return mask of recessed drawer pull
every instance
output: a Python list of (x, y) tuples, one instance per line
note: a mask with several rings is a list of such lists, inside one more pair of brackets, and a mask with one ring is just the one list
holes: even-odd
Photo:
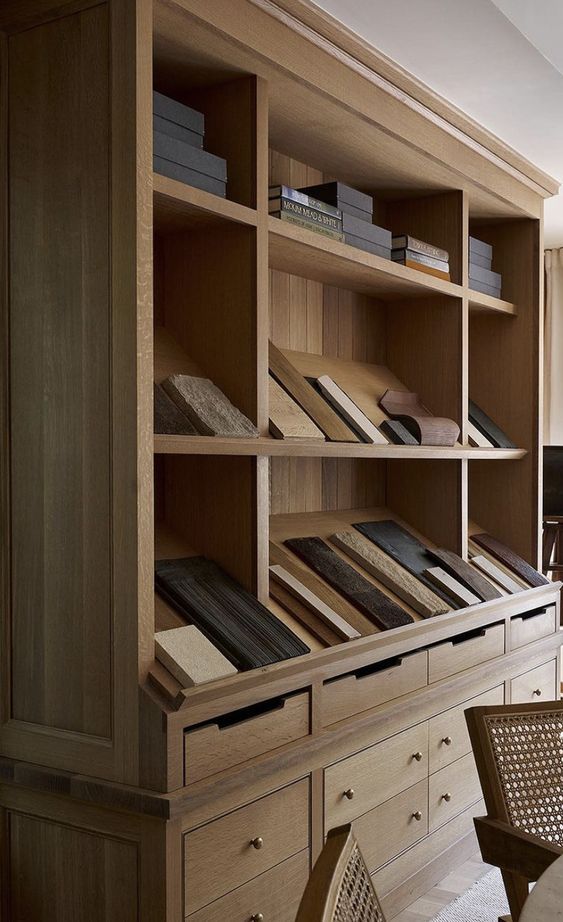
[(533, 695), (536, 696), (540, 697), (542, 694), (542, 690), (539, 688), (538, 688), (533, 691)]
[(442, 738), (442, 743), (447, 746), (450, 746), (452, 743), (452, 738), (449, 736), (445, 736), (447, 737)]
[(412, 815), (412, 818), (416, 820), (417, 821), (421, 821), (422, 817), (422, 815), (421, 811), (416, 810)]
[(259, 913), (253, 914), (251, 917), (250, 922), (264, 922), (264, 916), (260, 911)]
[(447, 802), (450, 802), (452, 798), (452, 794), (449, 792), (447, 792), (442, 795), (442, 799)]
[(262, 848), (264, 843), (262, 837), (259, 836), (251, 840), (250, 845), (257, 850), (258, 850)]
[(345, 790), (343, 796), (347, 798), (348, 800), (352, 800), (354, 796), (355, 792), (353, 788), (348, 788), (350, 789)]
[(419, 762), (421, 761), (423, 757), (423, 753), (419, 751), (413, 753), (413, 759)]

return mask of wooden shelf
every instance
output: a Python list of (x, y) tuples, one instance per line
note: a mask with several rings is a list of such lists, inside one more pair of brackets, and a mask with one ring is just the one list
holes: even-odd
[(456, 284), (401, 265), (324, 236), (317, 232), (286, 223), (276, 218), (269, 217), (269, 241), (270, 267), (296, 275), (385, 300), (396, 300), (401, 298), (424, 297), (434, 294), (458, 298), (467, 296), (472, 307), (487, 311), (516, 315), (516, 308), (514, 304), (472, 291)]
[(153, 172), (154, 227), (160, 233), (175, 233), (194, 228), (210, 227), (222, 222), (233, 222), (256, 227), (257, 219), (256, 211), (237, 203)]
[(457, 460), (461, 459), (516, 460), (525, 456), (526, 451), (522, 449), (510, 449), (455, 447), (379, 445), (311, 441), (282, 440), (266, 437), (254, 439), (199, 436), (165, 435), (154, 434), (154, 454), (218, 455), (287, 457), (348, 458), (407, 459), (405, 458)]
[(470, 309), (476, 312), (496, 312), (511, 316), (517, 316), (517, 309), (514, 303), (500, 299), (469, 289), (469, 295), (468, 297)]

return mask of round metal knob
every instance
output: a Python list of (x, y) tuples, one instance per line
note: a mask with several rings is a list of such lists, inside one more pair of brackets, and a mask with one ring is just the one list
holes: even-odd
[(258, 850), (262, 848), (263, 846), (263, 838), (259, 836), (251, 840), (251, 846)]
[(533, 691), (533, 695), (536, 696), (540, 697), (542, 693), (541, 689), (538, 688)]
[(422, 752), (418, 751), (414, 753), (413, 754), (413, 759), (414, 759), (419, 762), (420, 761), (422, 760), (423, 756)]
[(250, 922), (264, 922), (264, 916), (260, 911), (259, 913), (253, 914), (250, 920)]
[(452, 798), (452, 794), (449, 792), (447, 792), (442, 795), (442, 799), (447, 802), (450, 802)]
[(354, 788), (350, 788), (345, 791), (344, 790), (344, 795), (348, 800), (352, 800), (355, 794)]
[(422, 815), (421, 811), (416, 811), (412, 814), (412, 818), (416, 820), (416, 821), (420, 821), (422, 819)]
[(452, 743), (452, 739), (450, 736), (446, 736), (446, 737), (442, 739), (442, 743), (447, 746), (450, 746)]

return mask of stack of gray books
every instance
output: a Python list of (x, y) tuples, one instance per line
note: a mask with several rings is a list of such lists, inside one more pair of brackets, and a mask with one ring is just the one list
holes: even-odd
[(491, 245), (470, 236), (469, 241), (469, 287), (473, 290), (500, 298), (502, 285), (502, 277), (499, 273), (492, 271), (493, 249)]
[(153, 95), (153, 143), (154, 171), (168, 177), (223, 197), (226, 197), (227, 169), (226, 160), (204, 150), (205, 123), (203, 114), (173, 99), (155, 91)]

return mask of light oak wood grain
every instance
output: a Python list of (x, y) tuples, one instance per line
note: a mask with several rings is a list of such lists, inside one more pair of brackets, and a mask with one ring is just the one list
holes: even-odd
[(342, 639), (351, 640), (361, 636), (359, 632), (349, 624), (340, 616), (288, 571), (279, 565), (271, 565), (269, 571), (272, 577), (314, 613), (320, 619), (327, 623), (336, 634)]
[(526, 645), (557, 630), (556, 611), (555, 607), (549, 607), (534, 613), (530, 616), (516, 616), (510, 620), (510, 628), (511, 648), (515, 649)]
[(424, 571), (424, 575), (434, 584), (440, 588), (445, 590), (452, 599), (462, 606), (479, 604), (481, 600), (479, 597), (469, 590), (441, 567), (431, 567)]
[(464, 810), (470, 805), (479, 801), (482, 795), (480, 783), (472, 752), (468, 754), (430, 776), (429, 781), (429, 830), (433, 831)]
[(428, 781), (424, 779), (403, 792), (391, 798), (385, 803), (366, 813), (353, 822), (352, 827), (368, 869), (372, 873), (391, 859), (428, 834)]
[(465, 718), (465, 710), (470, 707), (504, 704), (504, 685), (502, 684), (464, 702), (456, 707), (451, 708), (432, 718), (429, 722), (429, 770), (431, 775), (440, 769), (454, 762), (471, 751), (471, 744)]
[(313, 421), (278, 383), (273, 377), (269, 376), (269, 418), (270, 432), (278, 439), (316, 439), (324, 441), (325, 437), (323, 433)]
[(505, 650), (505, 624), (500, 623), (476, 632), (470, 632), (465, 639), (463, 635), (455, 641), (437, 645), (428, 650), (429, 662), (429, 681), (433, 682), (468, 668), (473, 665), (501, 656)]
[(346, 420), (365, 442), (380, 444), (386, 444), (388, 440), (371, 422), (336, 383), (327, 375), (322, 375), (317, 379), (317, 383), (324, 396)]
[(184, 688), (236, 674), (237, 670), (201, 632), (195, 625), (187, 625), (156, 633), (155, 638), (155, 656), (180, 683)]
[(331, 541), (339, 547), (364, 569), (425, 617), (432, 617), (446, 612), (450, 610), (444, 601), (386, 554), (372, 542), (359, 533), (350, 531), (337, 533), (331, 536)]
[(556, 682), (557, 674), (556, 661), (550, 661), (512, 679), (510, 686), (511, 703), (539, 703), (546, 700), (548, 701), (555, 700), (557, 696)]

